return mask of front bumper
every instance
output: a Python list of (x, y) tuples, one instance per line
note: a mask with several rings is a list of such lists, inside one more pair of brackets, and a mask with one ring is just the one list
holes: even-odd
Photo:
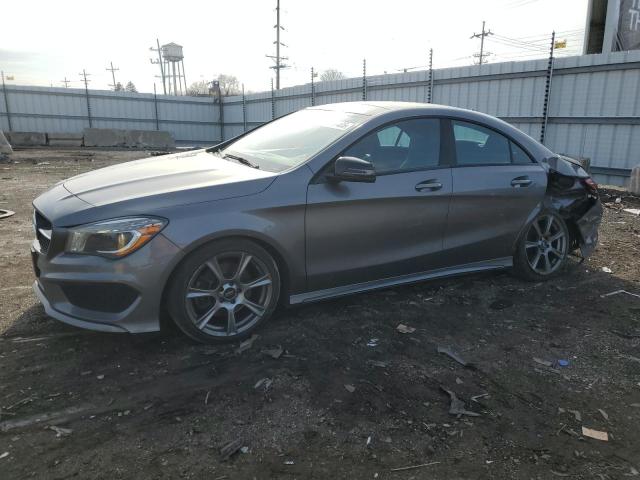
[(183, 256), (182, 251), (160, 233), (145, 246), (127, 257), (115, 260), (94, 256), (49, 252), (43, 253), (38, 240), (34, 240), (31, 249), (36, 280), (33, 286), (36, 294), (49, 316), (74, 326), (104, 332), (125, 332), (136, 333), (158, 331), (160, 327), (160, 312), (163, 289), (173, 268)]

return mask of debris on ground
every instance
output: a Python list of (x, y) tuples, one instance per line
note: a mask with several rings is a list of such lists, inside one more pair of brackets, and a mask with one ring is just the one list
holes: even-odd
[(611, 268), (604, 266), (606, 267), (602, 267), (602, 271), (609, 274), (613, 273), (611, 269)]
[(349, 393), (354, 393), (356, 389), (353, 385), (349, 384), (345, 384), (344, 387)]
[(288, 465), (293, 465), (295, 464), (293, 460), (287, 460), (283, 462), (285, 463), (283, 464)]
[(254, 341), (259, 337), (256, 333), (249, 338), (240, 343), (239, 347), (235, 350), (235, 354), (240, 354), (249, 349), (252, 348)]
[(449, 412), (452, 415), (458, 416), (463, 415), (478, 417), (480, 414), (472, 411), (466, 410), (464, 401), (460, 400), (454, 392), (442, 386), (440, 388), (450, 396), (451, 402)]
[(478, 403), (478, 399), (489, 397), (491, 395), (488, 393), (484, 393), (482, 394), (476, 395), (471, 397), (471, 401)]
[(569, 360), (563, 359), (559, 359), (556, 361), (556, 365), (560, 367), (565, 367), (569, 366), (570, 362)]
[(73, 431), (72, 429), (60, 427), (54, 425), (50, 425), (46, 428), (53, 431), (56, 433), (56, 437), (58, 438), (70, 435)]
[(603, 441), (608, 441), (609, 437), (607, 432), (600, 431), (588, 428), (583, 426), (582, 429), (582, 434), (583, 436)]
[(502, 310), (510, 307), (513, 306), (513, 302), (509, 300), (505, 299), (500, 299), (492, 302), (489, 306), (490, 309), (495, 310)]
[(10, 210), (0, 209), (0, 219), (8, 218), (9, 217), (14, 215), (15, 213), (15, 212)]
[(413, 327), (408, 326), (403, 324), (399, 324), (396, 328), (399, 333), (405, 334), (409, 334), (414, 333), (416, 329)]
[(389, 470), (392, 472), (402, 471), (416, 469), (438, 464), (442, 463), (438, 461), (422, 464), (409, 466), (396, 468)]
[(640, 294), (637, 294), (629, 292), (625, 290), (618, 290), (611, 292), (600, 296), (603, 298), (620, 294), (625, 294), (640, 298)]
[(209, 391), (211, 390), (207, 391), (204, 401), (204, 404), (207, 405), (208, 403), (211, 391)]
[(260, 352), (274, 359), (279, 359), (282, 355), (284, 351), (282, 347), (281, 346), (277, 346), (277, 347), (270, 349), (264, 349)]
[(623, 211), (631, 214), (640, 216), (640, 209), (623, 209)]
[(568, 409), (567, 412), (573, 414), (575, 419), (577, 422), (581, 422), (582, 420), (582, 416), (580, 411)]
[(239, 438), (238, 439), (231, 441), (223, 446), (220, 450), (221, 460), (224, 461), (228, 460), (232, 456), (237, 453), (241, 449), (243, 445), (243, 441)]
[(534, 362), (543, 366), (551, 368), (553, 366), (553, 362), (541, 359), (537, 357), (533, 357), (533, 360)]
[(377, 347), (379, 342), (379, 339), (377, 338), (372, 338), (367, 342), (367, 346), (370, 347)]
[(3, 459), (9, 456), (9, 452), (5, 452), (1, 454), (0, 455), (0, 459)]
[(261, 379), (254, 385), (254, 389), (258, 389), (262, 388), (264, 392), (268, 391), (271, 386), (273, 382), (273, 380), (265, 377)]
[(387, 368), (388, 364), (389, 363), (381, 361), (375, 360), (368, 360), (367, 363), (372, 366), (382, 368)]
[(440, 353), (447, 355), (461, 365), (466, 367), (471, 365), (471, 364), (463, 359), (459, 354), (449, 347), (445, 347), (439, 346), (437, 348), (437, 352)]
[(598, 409), (599, 413), (603, 416), (604, 419), (608, 421), (609, 420), (609, 416), (606, 411), (605, 411), (602, 409)]

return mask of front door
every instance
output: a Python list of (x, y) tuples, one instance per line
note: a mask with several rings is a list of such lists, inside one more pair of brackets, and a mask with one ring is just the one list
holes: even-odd
[(307, 197), (306, 230), (306, 249), (308, 288), (312, 291), (365, 282), (430, 270), (442, 266), (438, 255), (442, 248), (452, 185), (451, 169), (440, 162), (441, 131), (439, 118), (420, 118), (400, 121), (367, 134), (341, 154), (368, 160), (375, 166), (377, 177), (375, 183), (335, 182), (323, 178), (309, 185)]

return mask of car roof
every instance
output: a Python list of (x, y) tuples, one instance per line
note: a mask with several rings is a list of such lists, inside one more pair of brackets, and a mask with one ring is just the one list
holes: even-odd
[(411, 110), (439, 110), (437, 111), (448, 110), (452, 112), (470, 111), (459, 108), (436, 104), (432, 104), (413, 102), (391, 101), (358, 101), (354, 102), (346, 102), (326, 104), (308, 108), (312, 110), (327, 110), (358, 114), (370, 116), (374, 116), (394, 111)]

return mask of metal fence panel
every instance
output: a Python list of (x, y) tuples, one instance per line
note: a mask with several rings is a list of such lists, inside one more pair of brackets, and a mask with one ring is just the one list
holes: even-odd
[[(640, 51), (556, 58), (548, 111), (549, 115), (545, 144), (557, 152), (591, 159), (594, 170), (606, 169), (607, 175), (600, 175), (597, 179), (623, 184), (625, 172), (640, 162)], [(433, 70), (432, 102), (471, 109), (503, 118), (534, 138), (539, 138), (542, 124), (547, 68), (547, 59), (439, 69)], [(14, 131), (79, 132), (89, 125), (85, 91), (81, 89), (7, 86), (12, 127)], [(246, 95), (244, 108), (241, 94), (223, 100), (224, 139), (234, 137), (258, 125), (311, 105), (311, 83), (274, 91), (268, 91)], [(177, 97), (158, 95), (157, 106), (159, 128), (172, 133), (176, 141), (188, 144), (213, 144), (221, 139), (220, 108), (211, 97)], [(156, 129), (154, 95), (89, 90), (93, 125), (100, 128)], [(412, 71), (366, 77), (367, 100), (425, 102), (429, 97), (429, 71)], [(315, 104), (358, 101), (363, 99), (363, 79), (361, 77), (325, 82), (315, 82)], [(8, 115), (0, 97), (0, 129), (9, 130)]]

